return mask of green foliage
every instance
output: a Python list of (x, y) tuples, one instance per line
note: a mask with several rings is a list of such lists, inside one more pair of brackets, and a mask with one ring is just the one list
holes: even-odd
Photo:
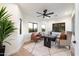
[[(7, 10), (6, 12), (6, 7), (0, 7), (0, 44), (2, 44), (5, 39), (9, 36), (10, 36), (13, 31), (15, 30), (14, 24), (10, 19), (9, 21), (10, 17), (10, 15), (9, 15)], [(8, 43), (10, 42), (4, 41), (7, 43)]]

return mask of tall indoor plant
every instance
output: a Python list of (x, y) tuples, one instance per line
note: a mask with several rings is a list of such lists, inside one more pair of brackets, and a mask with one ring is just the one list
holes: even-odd
[(0, 7), (0, 55), (4, 55), (5, 47), (6, 46), (3, 46), (4, 41), (5, 42), (9, 44), (11, 44), (9, 42), (5, 41), (6, 38), (11, 35), (11, 34), (15, 29), (14, 24), (10, 19), (10, 14), (9, 16), (7, 9), (6, 11), (6, 7), (2, 7), (4, 6)]

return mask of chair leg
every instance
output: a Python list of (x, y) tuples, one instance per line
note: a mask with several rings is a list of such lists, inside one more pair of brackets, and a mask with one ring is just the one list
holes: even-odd
[(60, 48), (60, 43), (58, 41), (57, 44), (58, 48)]
[(55, 44), (57, 44), (57, 41), (55, 41)]
[(69, 51), (71, 47), (69, 45)]
[(56, 41), (55, 44), (56, 46)]

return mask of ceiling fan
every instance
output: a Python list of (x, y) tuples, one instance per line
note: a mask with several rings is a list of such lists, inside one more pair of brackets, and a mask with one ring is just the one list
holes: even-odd
[(37, 16), (38, 17), (43, 16), (43, 18), (48, 17), (50, 18), (52, 16), (49, 16), (55, 13), (53, 12), (47, 13), (48, 10), (47, 9), (43, 10), (43, 13), (37, 12), (35, 12), (41, 15)]

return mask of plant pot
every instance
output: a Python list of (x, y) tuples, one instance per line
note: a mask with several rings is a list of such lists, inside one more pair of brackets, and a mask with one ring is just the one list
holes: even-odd
[(0, 56), (4, 56), (5, 50), (5, 46), (0, 46)]

